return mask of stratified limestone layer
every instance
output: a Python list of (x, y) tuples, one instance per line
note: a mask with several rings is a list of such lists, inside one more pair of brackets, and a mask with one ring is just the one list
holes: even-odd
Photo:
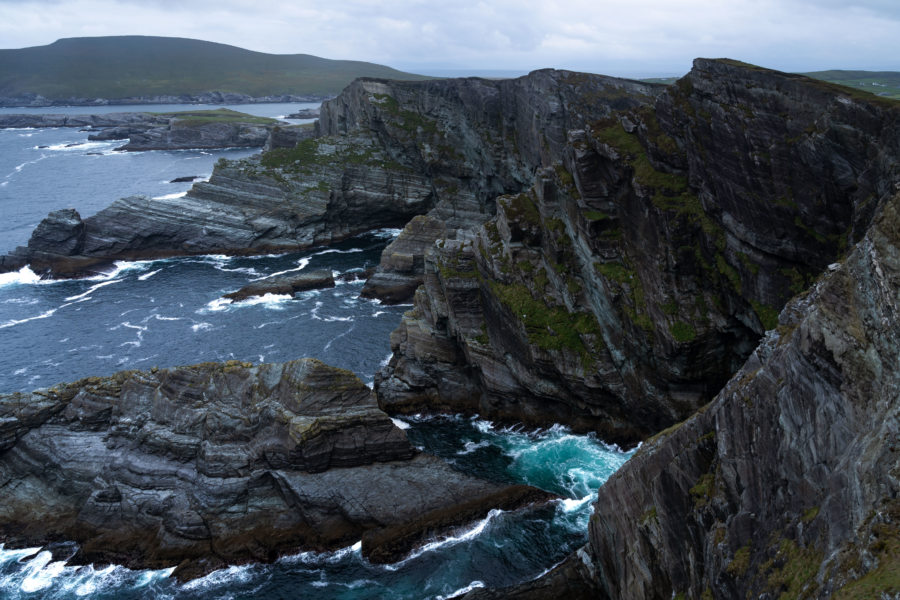
[[(352, 374), (309, 358), (281, 364), (213, 363), (143, 372), (131, 371), (104, 378), (91, 378), (26, 394), (0, 395), (0, 542), (17, 545), (69, 541), (80, 543), (77, 562), (112, 562), (139, 568), (178, 566), (176, 576), (189, 579), (232, 562), (271, 561), (282, 554), (302, 549), (327, 550), (351, 544), (372, 531), (363, 551), (383, 559), (398, 559), (428, 534), (481, 517), (494, 507), (514, 508), (549, 495), (532, 488), (508, 488), (463, 475), (436, 458), (414, 451), (403, 433), (376, 405), (370, 390)], [(423, 519), (429, 513), (440, 514), (443, 520)]]

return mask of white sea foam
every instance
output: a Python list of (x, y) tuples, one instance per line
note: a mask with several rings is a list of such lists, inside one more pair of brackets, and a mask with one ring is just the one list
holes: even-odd
[(394, 424), (396, 426), (401, 429), (405, 430), (410, 428), (410, 424), (404, 421), (397, 418), (391, 418), (391, 420)]
[(158, 269), (148, 273), (138, 276), (137, 280), (144, 281), (150, 278), (161, 271), (163, 269)]
[(118, 279), (112, 279), (96, 284), (92, 286), (86, 291), (80, 294), (73, 296), (65, 298), (66, 301), (71, 302), (82, 299), (85, 299), (96, 290), (105, 286), (109, 285), (123, 281), (124, 280)]
[(328, 248), (329, 249), (322, 250), (311, 255), (312, 256), (317, 256), (336, 253), (337, 254), (345, 254), (363, 252), (366, 250), (361, 248), (342, 249)]
[(78, 152), (86, 150), (111, 149), (119, 142), (89, 141), (87, 142), (71, 142), (52, 145), (49, 146), (45, 149), (60, 152), (69, 152), (74, 151)]
[(42, 551), (29, 561), (23, 570), (25, 577), (20, 585), (20, 589), (27, 593), (32, 593), (46, 588), (52, 585), (54, 580), (64, 571), (65, 563), (61, 561), (52, 561), (52, 554), (48, 551)]
[(384, 565), (385, 569), (393, 571), (402, 565), (421, 556), (426, 553), (442, 548), (455, 545), (473, 540), (482, 534), (494, 518), (504, 513), (504, 511), (497, 509), (492, 509), (485, 518), (479, 521), (472, 527), (462, 531), (457, 535), (450, 535), (439, 538), (423, 545), (416, 549), (406, 558), (400, 562), (389, 565)]
[(20, 269), (21, 270), (4, 273), (0, 273), (0, 287), (8, 285), (19, 284), (33, 284), (41, 281), (39, 276), (32, 271), (29, 266), (25, 266)]
[(181, 198), (187, 195), (187, 191), (183, 191), (185, 192), (180, 192), (174, 193), (158, 196), (152, 197), (153, 200), (171, 200)]
[(183, 590), (199, 590), (209, 588), (220, 587), (249, 581), (252, 575), (251, 570), (254, 565), (243, 565), (239, 566), (231, 566), (227, 568), (214, 571), (204, 577), (196, 579), (186, 583), (182, 587)]
[(447, 600), (461, 596), (475, 589), (484, 588), (485, 586), (484, 582), (477, 580), (472, 582), (468, 585), (460, 589), (453, 592), (446, 596), (437, 596), (435, 600)]
[(489, 446), (490, 442), (486, 440), (483, 440), (479, 442), (467, 441), (464, 446), (463, 450), (457, 452), (457, 455), (463, 455), (470, 454), (476, 451), (477, 449)]
[(288, 273), (302, 270), (308, 266), (310, 259), (306, 257), (299, 260), (297, 267), (285, 270), (262, 276), (250, 281), (255, 281), (281, 275)]
[(402, 231), (402, 229), (396, 228), (385, 228), (371, 231), (369, 234), (381, 239), (389, 239), (396, 238)]
[(48, 318), (54, 314), (58, 309), (50, 309), (39, 315), (22, 319), (13, 319), (8, 321), (4, 323), (0, 323), (0, 329), (6, 328), (14, 326), (31, 321), (41, 319)]
[(586, 504), (590, 503), (594, 498), (594, 494), (590, 494), (581, 498), (573, 499), (561, 499), (557, 501), (564, 513), (570, 513), (582, 510)]

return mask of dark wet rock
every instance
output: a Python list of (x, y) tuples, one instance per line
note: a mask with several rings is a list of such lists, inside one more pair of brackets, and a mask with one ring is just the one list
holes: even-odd
[(685, 422), (644, 443), (639, 452), (601, 487), (590, 527), (590, 551), (602, 597), (668, 599), (674, 596), (721, 598), (802, 596), (821, 597), (887, 597), (898, 592), (896, 576), (900, 535), (900, 320), (900, 195), (883, 202), (874, 223), (843, 261), (827, 269), (808, 291), (791, 301), (780, 315), (779, 322), (711, 404)]
[[(484, 515), (494, 504), (516, 506), (547, 496), (532, 490), (511, 489), (462, 475), (438, 459), (416, 452), (404, 435), (376, 405), (369, 389), (351, 373), (308, 359), (281, 364), (207, 363), (186, 367), (123, 372), (107, 378), (91, 378), (38, 391), (0, 396), (0, 541), (10, 546), (71, 540), (80, 544), (75, 562), (112, 562), (138, 568), (178, 567), (176, 575), (184, 579), (198, 576), (231, 562), (268, 561), (300, 549), (326, 550), (346, 546), (367, 535), (365, 555), (399, 557), (439, 527), (455, 526)], [(422, 520), (422, 515), (443, 514), (441, 522)], [(483, 502), (474, 512), (472, 502)]]
[(362, 281), (368, 280), (375, 272), (375, 267), (369, 267), (364, 269), (362, 268), (350, 270), (342, 273), (337, 277), (338, 280), (347, 282)]
[(293, 119), (314, 119), (320, 116), (320, 108), (308, 108), (306, 109), (301, 109), (294, 113), (287, 115), (286, 118)]
[(238, 291), (226, 294), (222, 297), (236, 302), (252, 297), (268, 294), (281, 295), (290, 295), (302, 291), (335, 287), (335, 280), (331, 270), (317, 270), (308, 272), (290, 275), (271, 277), (253, 282), (243, 287)]
[(597, 600), (601, 591), (595, 580), (596, 572), (585, 549), (581, 549), (548, 573), (536, 579), (514, 586), (498, 589), (477, 589), (459, 597), (464, 600)]
[(181, 176), (183, 177), (178, 177), (170, 181), (170, 183), (179, 183), (192, 182), (197, 179), (201, 179), (201, 176)]

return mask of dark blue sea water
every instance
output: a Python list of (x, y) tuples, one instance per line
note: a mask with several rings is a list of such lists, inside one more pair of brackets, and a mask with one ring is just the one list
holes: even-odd
[[(362, 282), (343, 282), (331, 289), (300, 293), (294, 297), (268, 296), (231, 305), (221, 296), (259, 278), (276, 273), (326, 268), (340, 275), (373, 264), (397, 230), (381, 230), (329, 247), (285, 255), (252, 257), (206, 256), (123, 263), (111, 274), (87, 280), (44, 282), (27, 270), (0, 275), (0, 392), (26, 391), (90, 375), (106, 375), (122, 369), (188, 364), (208, 360), (284, 361), (309, 355), (354, 371), (367, 383), (389, 356), (389, 336), (407, 307), (390, 307), (358, 297)], [(500, 428), (472, 417), (420, 417), (399, 421), (415, 445), (446, 459), (458, 469), (497, 481), (530, 483), (566, 498), (535, 510), (498, 512), (425, 546), (397, 565), (371, 565), (361, 557), (358, 544), (330, 554), (301, 553), (268, 565), (247, 565), (226, 569), (182, 586), (173, 581), (167, 571), (132, 571), (119, 566), (71, 567), (40, 549), (0, 549), (0, 598), (412, 598), (448, 598), (474, 587), (508, 585), (537, 577), (583, 543), (595, 490), (630, 456), (590, 436), (574, 435), (559, 426), (538, 432)], [(185, 175), (208, 176), (217, 158), (247, 155), (249, 151), (119, 153), (113, 143), (89, 144), (83, 131), (54, 129), (50, 130), (0, 130), (0, 252), (26, 242), (31, 230), (49, 210), (72, 206), (87, 217), (119, 197), (137, 192), (155, 196), (184, 193), (191, 184), (169, 184), (170, 179)], [(253, 105), (234, 108), (275, 117), (293, 111), (298, 105)]]

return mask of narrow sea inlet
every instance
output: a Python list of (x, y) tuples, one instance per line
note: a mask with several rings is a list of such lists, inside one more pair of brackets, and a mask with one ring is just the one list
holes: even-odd
[[(236, 359), (256, 363), (285, 361), (308, 356), (353, 371), (368, 385), (390, 355), (389, 336), (409, 306), (388, 306), (358, 297), (363, 281), (343, 281), (339, 276), (373, 266), (397, 230), (380, 230), (328, 247), (293, 254), (240, 257), (214, 255), (119, 263), (112, 273), (85, 280), (41, 281), (28, 270), (0, 275), (0, 392), (27, 391), (89, 376), (104, 376), (118, 371)], [(458, 416), (418, 416), (397, 421), (417, 448), (444, 458), (456, 469), (497, 482), (530, 484), (561, 496), (546, 506), (513, 512), (493, 511), (487, 517), (432, 540), (398, 563), (375, 566), (362, 557), (359, 544), (329, 554), (301, 553), (267, 564), (236, 565), (182, 585), (169, 576), (172, 571), (133, 571), (120, 566), (72, 566), (42, 548), (0, 549), (0, 596), (7, 598), (410, 598), (450, 598), (472, 588), (510, 585), (539, 576), (583, 543), (596, 489), (631, 456), (593, 437), (573, 434), (560, 426), (536, 432), (496, 426), (488, 421)], [(123, 156), (107, 146), (80, 145), (87, 133), (72, 131), (6, 131), (0, 131), (3, 148), (0, 201), (4, 214), (17, 215), (4, 234), (3, 251), (27, 241), (27, 233), (48, 210), (73, 206), (87, 216), (109, 203), (118, 183), (144, 181), (151, 196), (182, 193), (191, 184), (169, 184), (170, 179), (182, 175), (208, 176), (217, 157), (232, 153), (153, 152), (141, 157)], [(328, 269), (338, 278), (334, 288), (301, 292), (294, 297), (270, 295), (233, 303), (221, 297), (265, 276)], [(70, 174), (65, 186), (53, 189), (54, 168)], [(97, 173), (107, 173), (108, 181), (96, 181)], [(34, 137), (53, 143), (46, 149)], [(100, 186), (109, 199), (97, 199)], [(27, 181), (42, 181), (36, 191)], [(149, 164), (160, 171), (148, 175)]]

